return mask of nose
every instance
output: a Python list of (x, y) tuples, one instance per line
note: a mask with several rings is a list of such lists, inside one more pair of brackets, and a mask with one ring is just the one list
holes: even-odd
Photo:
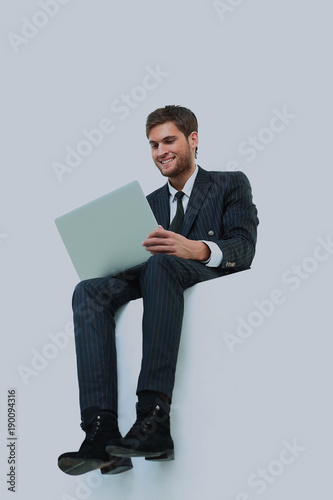
[(167, 148), (165, 144), (161, 143), (158, 146), (157, 154), (159, 158), (160, 157), (164, 156), (167, 152)]

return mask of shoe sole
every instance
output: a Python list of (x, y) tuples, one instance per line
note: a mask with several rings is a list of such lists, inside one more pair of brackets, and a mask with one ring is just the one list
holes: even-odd
[(111, 461), (109, 462), (105, 462), (101, 460), (96, 460), (90, 459), (92, 460), (77, 458), (63, 458), (58, 461), (58, 465), (61, 470), (65, 473), (71, 475), (80, 475), (103, 467), (107, 467), (111, 465)]
[(101, 468), (101, 472), (103, 475), (106, 474), (118, 474), (130, 470), (134, 467), (130, 458), (127, 458), (119, 459), (115, 460), (108, 466)]
[(150, 456), (145, 456), (145, 460), (150, 461), (167, 461), (174, 460), (174, 450), (167, 450), (166, 452), (158, 455)]
[(58, 465), (61, 470), (65, 473), (71, 475), (81, 475), (91, 471), (100, 469), (102, 474), (117, 474), (128, 471), (133, 468), (132, 460), (128, 459), (120, 460), (114, 459), (109, 462), (98, 460), (86, 460), (71, 458), (69, 459), (63, 458), (58, 461)]
[(160, 452), (155, 452), (157, 451), (151, 452), (147, 451), (147, 452), (142, 451), (130, 450), (121, 447), (111, 446), (106, 446), (106, 450), (109, 454), (114, 456), (127, 458), (132, 457), (144, 457), (148, 460), (157, 461), (165, 461), (174, 460), (174, 450), (170, 449), (164, 450)]

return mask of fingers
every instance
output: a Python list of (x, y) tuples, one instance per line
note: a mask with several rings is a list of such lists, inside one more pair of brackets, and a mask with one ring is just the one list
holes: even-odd
[(180, 240), (184, 238), (180, 235), (171, 231), (165, 230), (160, 224), (159, 227), (148, 235), (146, 239), (142, 244), (152, 255), (159, 253), (165, 253), (171, 255), (178, 255), (177, 247), (179, 246)]
[(163, 227), (159, 225), (157, 229), (148, 234), (147, 239), (157, 236), (158, 237), (165, 237), (168, 233), (168, 231), (163, 228)]
[(152, 254), (153, 255), (159, 254), (163, 254), (176, 255), (175, 251), (173, 247), (161, 246), (162, 247), (157, 246), (155, 247), (146, 247), (146, 250)]
[(150, 240), (154, 238), (160, 238), (159, 243), (161, 243), (161, 238), (167, 238), (174, 234), (174, 233), (171, 232), (166, 230), (161, 226), (159, 226), (158, 229), (156, 229), (150, 233), (148, 235), (146, 239), (142, 244), (144, 246), (148, 246), (146, 245), (150, 244)]
[(150, 238), (146, 238), (148, 239), (143, 242), (143, 246), (145, 246), (148, 248), (146, 249), (153, 247), (162, 247), (164, 248), (174, 244), (174, 241), (168, 238), (154, 237)]

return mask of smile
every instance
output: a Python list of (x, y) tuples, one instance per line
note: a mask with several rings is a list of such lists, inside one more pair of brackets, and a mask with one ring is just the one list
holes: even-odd
[(174, 160), (174, 158), (170, 158), (172, 159), (169, 159), (161, 161), (159, 162), (162, 163), (164, 165), (168, 164), (169, 163)]

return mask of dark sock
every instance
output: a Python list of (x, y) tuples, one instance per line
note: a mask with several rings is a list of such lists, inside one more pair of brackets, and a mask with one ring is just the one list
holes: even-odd
[(144, 390), (146, 391), (142, 391), (138, 392), (138, 399), (140, 406), (146, 407), (150, 407), (155, 405), (160, 402), (161, 402), (161, 400), (170, 404), (170, 398), (166, 395), (162, 393), (148, 390)]
[(111, 410), (106, 410), (101, 408), (97, 406), (92, 406), (94, 407), (89, 407), (81, 411), (81, 418), (83, 422), (88, 422), (96, 415), (102, 412), (105, 413), (109, 413), (117, 417), (117, 414)]

